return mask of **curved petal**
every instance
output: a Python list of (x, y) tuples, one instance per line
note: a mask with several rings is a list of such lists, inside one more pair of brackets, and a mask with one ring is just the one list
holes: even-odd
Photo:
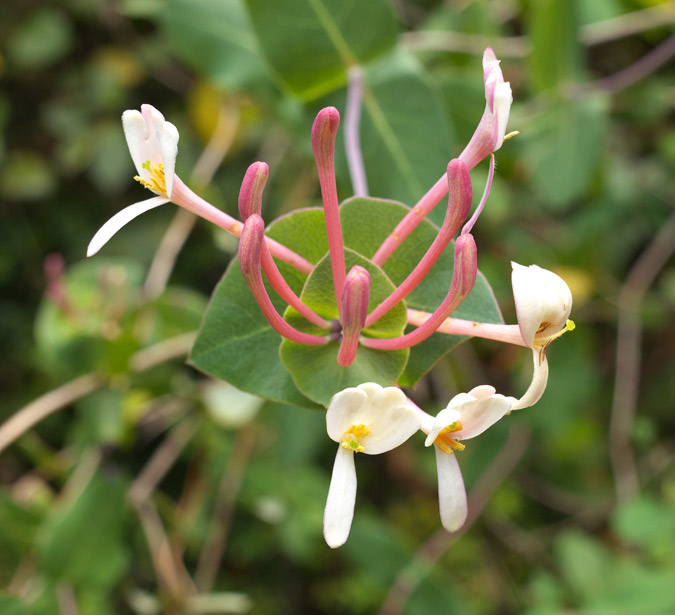
[(105, 223), (96, 233), (90, 242), (87, 249), (87, 257), (93, 256), (124, 226), (130, 221), (149, 210), (169, 202), (168, 199), (161, 197), (154, 197), (144, 201), (138, 202), (127, 207), (116, 214)]
[(494, 151), (498, 150), (502, 146), (510, 113), (510, 109), (513, 101), (513, 97), (511, 87), (509, 82), (501, 82), (495, 88), (493, 102), (495, 116), (497, 121), (496, 132), (497, 140)]
[(391, 407), (382, 413), (372, 425), (370, 434), (361, 440), (365, 449), (364, 453), (373, 455), (383, 453), (399, 446), (419, 430), (421, 422), (420, 416), (408, 404)]
[(356, 416), (360, 409), (367, 403), (368, 397), (367, 393), (357, 388), (348, 388), (335, 394), (331, 400), (326, 413), (327, 432), (330, 438), (339, 443), (340, 439), (349, 427), (363, 421), (357, 421)]
[(142, 114), (136, 110), (126, 110), (122, 115), (122, 119), (123, 129), (128, 147), (138, 175), (144, 177), (147, 172), (142, 166), (145, 161), (149, 159), (146, 144), (149, 136), (149, 132)]
[(534, 265), (527, 267), (512, 262), (512, 286), (518, 322), (523, 339), (528, 346), (533, 347), (536, 334), (542, 324), (547, 324), (546, 335), (555, 334), (565, 327), (572, 308), (572, 296), (568, 286), (558, 275)]
[(459, 397), (468, 397), (467, 393), (461, 393), (453, 398), (445, 409), (441, 410), (435, 418), (432, 428), (429, 432), (424, 445), (428, 447), (433, 444), (440, 431), (448, 425), (461, 420), (461, 413), (453, 406), (453, 402)]
[(547, 385), (549, 370), (546, 355), (537, 349), (533, 349), (533, 358), (534, 368), (533, 377), (530, 385), (523, 396), (512, 405), (511, 410), (517, 410), (532, 406), (542, 397)]
[(353, 452), (345, 449), (340, 446), (337, 452), (330, 484), (324, 515), (324, 537), (329, 547), (336, 548), (345, 543), (348, 538), (353, 518), (357, 483)]
[(500, 394), (496, 394), (494, 387), (483, 385), (468, 392), (477, 399), (474, 403), (466, 405), (461, 414), (462, 430), (456, 433), (456, 437), (461, 440), (472, 438), (482, 433), (512, 410), (513, 398), (508, 398)]
[(468, 511), (467, 498), (463, 479), (456, 455), (442, 452), (438, 447), (435, 447), (438, 477), (439, 505), (442, 525), (448, 532), (454, 532), (461, 528), (466, 519)]

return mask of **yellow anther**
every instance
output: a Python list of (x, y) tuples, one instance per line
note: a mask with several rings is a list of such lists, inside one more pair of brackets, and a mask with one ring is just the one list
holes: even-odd
[(440, 431), (434, 442), (434, 444), (440, 448), (445, 453), (451, 454), (455, 451), (461, 451), (465, 449), (465, 445), (462, 444), (455, 439), (448, 436), (448, 434), (462, 430), (462, 425), (460, 421), (456, 421), (439, 430)]
[(520, 134), (520, 131), (512, 131), (504, 136), (504, 141), (506, 141)]
[(343, 435), (340, 441), (342, 447), (353, 452), (364, 452), (365, 448), (359, 443), (359, 439), (363, 438), (369, 435), (370, 431), (364, 424), (351, 425), (348, 430)]
[(150, 172), (150, 180), (139, 176), (135, 176), (134, 179), (150, 190), (162, 196), (167, 196), (163, 163), (153, 166), (149, 160), (142, 165), (142, 167)]

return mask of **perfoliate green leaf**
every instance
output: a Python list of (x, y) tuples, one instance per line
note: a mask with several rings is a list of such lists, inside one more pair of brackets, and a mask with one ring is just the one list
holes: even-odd
[[(409, 353), (407, 349), (391, 351), (385, 351), (359, 347), (353, 364), (344, 368), (336, 362), (340, 343), (332, 342), (323, 346), (310, 346), (298, 344), (289, 340), (284, 340), (281, 345), (281, 358), (300, 390), (307, 396), (326, 406), (334, 394), (346, 388), (357, 386), (364, 382), (375, 382), (384, 386), (395, 385), (406, 364)], [(327, 255), (317, 266), (307, 280), (301, 299), (317, 313), (327, 319), (332, 319), (338, 316), (334, 293), (330, 259)], [(369, 311), (373, 309), (396, 289), (380, 268), (351, 250), (345, 250), (346, 271), (358, 264), (370, 272), (371, 281)], [(403, 303), (399, 303), (373, 326), (364, 331), (365, 335), (375, 337), (395, 337), (402, 334), (407, 322), (406, 312)], [(302, 331), (319, 334), (322, 330), (308, 322), (290, 307), (285, 314), (285, 319), (293, 326)]]

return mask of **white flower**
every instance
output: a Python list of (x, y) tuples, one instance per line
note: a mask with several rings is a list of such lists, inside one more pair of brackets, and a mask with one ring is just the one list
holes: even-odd
[(474, 437), (482, 433), (509, 412), (515, 402), (514, 398), (504, 396), (496, 393), (494, 388), (488, 385), (481, 385), (468, 392), (456, 395), (442, 411), (436, 416), (430, 429), (425, 443), (426, 447), (435, 444), (439, 491), (439, 505), (442, 524), (444, 528), (451, 532), (457, 531), (464, 524), (467, 514), (467, 498), (461, 471), (454, 451), (459, 451), (465, 448), (460, 442)]
[(358, 452), (373, 455), (388, 451), (400, 445), (420, 428), (420, 417), (409, 403), (401, 390), (393, 387), (384, 388), (374, 383), (365, 383), (353, 388), (348, 388), (338, 393), (332, 399), (326, 413), (327, 430), (329, 437), (339, 444), (332, 475), (324, 516), (324, 537), (330, 548), (337, 548), (347, 540), (353, 517), (357, 482), (353, 456)]
[(165, 119), (159, 111), (150, 105), (143, 104), (140, 112), (136, 110), (126, 110), (122, 116), (123, 128), (131, 156), (138, 173), (137, 180), (158, 196), (131, 205), (116, 214), (103, 225), (91, 240), (87, 250), (87, 256), (95, 255), (108, 240), (129, 222), (146, 211), (171, 201), (173, 189), (175, 166), (179, 136), (176, 127)]
[(554, 273), (534, 265), (527, 267), (512, 262), (512, 285), (519, 329), (524, 342), (533, 350), (534, 373), (532, 382), (523, 397), (514, 404), (512, 410), (520, 409), (531, 406), (541, 398), (546, 387), (548, 376), (548, 365), (545, 352), (548, 344), (566, 331), (574, 329), (574, 323), (569, 319), (573, 301), (571, 292), (564, 280)]

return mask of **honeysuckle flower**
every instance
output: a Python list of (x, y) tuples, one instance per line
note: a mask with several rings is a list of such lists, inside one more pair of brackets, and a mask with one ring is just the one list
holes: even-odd
[(87, 249), (87, 256), (92, 256), (118, 231), (129, 222), (140, 215), (171, 200), (174, 186), (174, 175), (179, 135), (175, 126), (166, 120), (162, 114), (151, 105), (143, 104), (140, 112), (136, 110), (128, 110), (123, 113), (122, 118), (123, 129), (130, 153), (138, 174), (135, 179), (156, 194), (154, 197), (131, 205), (119, 212), (105, 223), (93, 237)]
[(519, 329), (525, 344), (533, 350), (533, 358), (534, 370), (532, 382), (525, 394), (514, 405), (512, 410), (521, 409), (532, 405), (541, 398), (546, 387), (548, 376), (548, 365), (545, 352), (548, 345), (566, 331), (574, 328), (574, 323), (569, 318), (573, 301), (571, 291), (565, 282), (557, 274), (534, 265), (527, 267), (512, 262), (512, 285)]
[(483, 63), (486, 105), (485, 110), (480, 122), (469, 143), (460, 156), (470, 170), (483, 159), (499, 149), (503, 143), (513, 98), (510, 83), (504, 81), (500, 63), (492, 49), (488, 47), (484, 52)]
[(434, 444), (437, 465), (440, 515), (443, 527), (451, 532), (457, 531), (464, 524), (467, 514), (467, 497), (460, 468), (454, 451), (462, 451), (465, 447), (460, 441), (470, 439), (482, 433), (508, 413), (516, 400), (496, 393), (494, 387), (487, 385), (481, 385), (466, 393), (461, 393), (452, 398), (447, 407), (439, 412), (429, 430), (425, 445), (430, 446)]
[(328, 436), (339, 444), (332, 474), (324, 516), (324, 537), (330, 548), (337, 548), (347, 540), (353, 518), (357, 481), (354, 460), (355, 453), (363, 453), (373, 455), (383, 453), (400, 445), (418, 430), (421, 422), (419, 415), (409, 403), (401, 390), (393, 387), (384, 388), (376, 383), (365, 383), (353, 388), (348, 388), (334, 395), (327, 409), (326, 419)]

